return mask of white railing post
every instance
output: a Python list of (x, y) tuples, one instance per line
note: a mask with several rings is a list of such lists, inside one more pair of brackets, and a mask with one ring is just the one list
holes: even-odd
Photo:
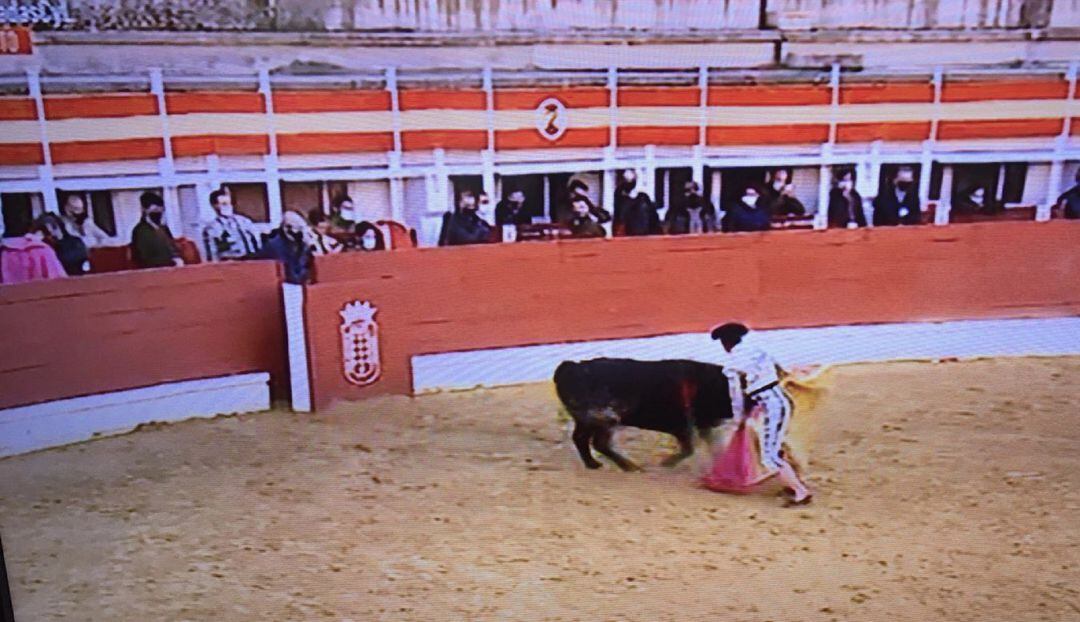
[(935, 224), (940, 225), (944, 225), (950, 222), (952, 190), (953, 180), (953, 165), (943, 164), (941, 194), (935, 214)]
[(616, 67), (610, 66), (607, 72), (607, 89), (609, 92), (609, 146), (613, 151), (617, 148), (618, 108), (618, 73)]
[(819, 230), (827, 229), (828, 225), (828, 204), (831, 191), (831, 183), (832, 171), (831, 160), (833, 151), (833, 147), (832, 143), (826, 143), (822, 145), (822, 161), (819, 167), (819, 182), (817, 208), (814, 217), (813, 228)]
[(264, 96), (264, 101), (268, 135), (269, 153), (264, 159), (264, 171), (267, 189), (269, 220), (271, 224), (280, 223), (284, 209), (282, 198), (279, 170), (280, 171), (273, 95), (269, 72), (266, 67), (259, 70), (259, 92)]
[(43, 164), (38, 167), (38, 173), (45, 211), (53, 213), (60, 213), (60, 208), (56, 190), (55, 179), (48, 126), (39, 71), (35, 69), (27, 69), (26, 74), (29, 93), (34, 102), (38, 120), (40, 140), (43, 156)]

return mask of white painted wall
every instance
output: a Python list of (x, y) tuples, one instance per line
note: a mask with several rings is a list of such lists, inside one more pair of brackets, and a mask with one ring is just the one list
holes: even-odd
[(390, 198), (390, 184), (388, 180), (362, 181), (352, 181), (347, 184), (348, 194), (353, 200), (359, 214), (360, 219), (374, 221), (385, 219), (392, 219), (392, 214)]

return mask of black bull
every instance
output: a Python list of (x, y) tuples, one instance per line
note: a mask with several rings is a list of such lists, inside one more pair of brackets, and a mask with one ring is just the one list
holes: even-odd
[(559, 398), (575, 422), (573, 441), (587, 468), (595, 469), (601, 466), (591, 453), (591, 445), (625, 471), (638, 470), (638, 466), (617, 452), (612, 444), (612, 436), (617, 426), (629, 426), (672, 434), (680, 444), (679, 452), (665, 459), (664, 466), (672, 466), (693, 454), (694, 429), (703, 439), (710, 440), (712, 429), (733, 415), (727, 379), (721, 366), (686, 360), (643, 361), (601, 358), (582, 362), (562, 362), (555, 371), (554, 380)]

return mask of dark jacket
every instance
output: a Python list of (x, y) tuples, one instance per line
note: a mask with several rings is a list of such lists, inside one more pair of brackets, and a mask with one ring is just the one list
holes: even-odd
[(703, 233), (711, 233), (717, 231), (717, 212), (711, 202), (697, 195), (693, 195), (684, 199), (680, 204), (669, 209), (665, 219), (668, 234), (690, 234), (692, 218), (691, 210), (700, 210), (699, 215), (701, 221)]
[(950, 211), (959, 214), (978, 214), (989, 215), (1002, 213), (1003, 207), (998, 202), (991, 200), (984, 200), (983, 205), (978, 205), (968, 196), (961, 197), (950, 206)]
[(866, 227), (867, 223), (863, 207), (863, 199), (859, 193), (852, 188), (850, 195), (850, 203), (840, 188), (833, 188), (829, 196), (828, 215), (829, 227), (838, 228), (846, 228), (853, 215), (854, 221), (858, 227)]
[(722, 222), (722, 231), (727, 232), (742, 232), (765, 231), (769, 230), (771, 226), (771, 213), (767, 205), (762, 205), (763, 200), (759, 198), (758, 206), (753, 208), (743, 203), (741, 199), (733, 202), (728, 208)]
[(255, 259), (271, 259), (282, 263), (286, 282), (294, 284), (303, 284), (310, 281), (313, 261), (313, 251), (302, 242), (298, 242), (290, 238), (280, 228), (274, 230), (254, 256)]
[(922, 219), (917, 189), (914, 185), (907, 192), (902, 202), (898, 200), (895, 187), (890, 184), (873, 200), (874, 209), (873, 222), (875, 226), (918, 225)]
[(571, 237), (576, 238), (601, 238), (606, 237), (606, 230), (597, 222), (589, 217), (576, 217), (569, 222), (568, 226), (571, 231)]
[(1057, 204), (1059, 205), (1064, 201), (1064, 217), (1067, 219), (1080, 219), (1080, 183), (1061, 195), (1058, 199)]
[(144, 218), (133, 228), (131, 245), (133, 261), (138, 268), (149, 268), (170, 267), (175, 265), (174, 260), (180, 256), (178, 248), (168, 227), (164, 224), (157, 226), (151, 224)]
[(644, 193), (639, 193), (634, 197), (624, 194), (617, 198), (616, 207), (616, 222), (621, 222), (623, 234), (627, 236), (637, 236), (656, 235), (662, 233), (659, 216), (655, 205), (649, 196)]
[(763, 199), (771, 214), (775, 215), (780, 214), (792, 216), (805, 216), (806, 212), (805, 206), (797, 198), (786, 195), (776, 190), (773, 186), (769, 185), (764, 190), (761, 200)]
[(65, 235), (62, 239), (56, 240), (53, 245), (58, 257), (66, 272), (70, 276), (74, 276), (86, 274), (89, 257), (87, 246), (79, 237), (72, 235)]
[(475, 212), (457, 211), (444, 214), (441, 232), (439, 239), (439, 246), (447, 246), (492, 243), (492, 227)]
[(497, 204), (495, 211), (495, 221), (497, 226), (531, 224), (532, 217), (524, 205), (515, 210), (508, 200), (504, 199)]

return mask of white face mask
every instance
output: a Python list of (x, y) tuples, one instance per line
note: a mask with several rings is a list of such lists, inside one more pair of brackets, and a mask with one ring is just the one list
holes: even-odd
[(850, 191), (853, 187), (853, 183), (849, 181), (842, 181), (838, 183), (839, 189), (843, 191)]
[(355, 217), (356, 215), (354, 210), (346, 210), (342, 209), (340, 213), (341, 218), (348, 221), (355, 221), (356, 219)]
[(370, 250), (374, 250), (376, 247), (376, 237), (373, 231), (366, 231), (361, 237), (361, 246), (365, 249)]
[(741, 200), (747, 205), (752, 207), (756, 206), (758, 200), (758, 196), (754, 195), (744, 195)]
[(234, 210), (233, 205), (229, 204), (227, 205), (223, 205), (219, 206), (218, 210), (221, 216), (231, 216), (234, 214)]
[(984, 199), (984, 194), (971, 194), (971, 199), (974, 204), (979, 206), (983, 205)]

